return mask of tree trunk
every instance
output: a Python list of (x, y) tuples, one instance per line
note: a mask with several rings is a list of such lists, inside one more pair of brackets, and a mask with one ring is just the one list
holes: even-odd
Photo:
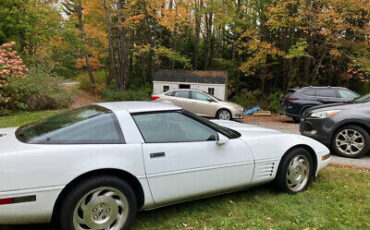
[(195, 8), (195, 37), (194, 62), (194, 68), (197, 69), (199, 68), (199, 51), (200, 35), (200, 31), (201, 27), (200, 26), (201, 22), (201, 18), (200, 11), (203, 4), (202, 0), (194, 0)]
[(92, 70), (90, 63), (89, 58), (87, 47), (87, 43), (86, 36), (84, 30), (84, 26), (82, 16), (83, 12), (82, 11), (82, 4), (81, 0), (79, 0), (78, 3), (77, 15), (78, 17), (80, 30), (81, 36), (84, 46), (84, 51), (83, 49), (86, 65), (86, 66), (90, 80), (92, 84), (95, 84), (95, 80), (93, 75)]
[(114, 77), (116, 80), (117, 82), (117, 78), (119, 74), (117, 68), (116, 62), (115, 59), (115, 55), (112, 38), (111, 28), (111, 24), (110, 19), (111, 21), (111, 16), (110, 5), (107, 5), (107, 1), (105, 0), (103, 0), (103, 3), (106, 14), (106, 18), (107, 28), (108, 38), (110, 53), (111, 62), (113, 69), (114, 73)]

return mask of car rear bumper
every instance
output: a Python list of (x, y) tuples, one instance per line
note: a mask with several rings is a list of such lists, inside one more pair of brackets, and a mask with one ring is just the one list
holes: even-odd
[[(51, 221), (51, 219), (55, 203), (63, 187), (54, 187), (50, 188), (46, 188), (29, 190), (23, 190), (7, 192), (0, 192), (0, 200), (8, 199), (19, 200), (13, 203), (7, 204), (0, 204), (0, 224), (26, 224), (47, 223)], [(33, 199), (26, 199), (31, 197)]]

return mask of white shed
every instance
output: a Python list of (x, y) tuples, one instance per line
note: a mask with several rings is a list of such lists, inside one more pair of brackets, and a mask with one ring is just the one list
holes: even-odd
[(153, 94), (159, 94), (170, 90), (185, 89), (195, 89), (203, 91), (225, 101), (226, 95), (227, 76), (226, 72), (218, 71), (201, 71), (179, 70), (160, 70), (156, 72), (153, 78)]

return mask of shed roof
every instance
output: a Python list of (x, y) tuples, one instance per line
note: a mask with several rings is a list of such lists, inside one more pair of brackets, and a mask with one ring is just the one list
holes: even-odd
[(156, 81), (179, 82), (199, 83), (222, 84), (226, 84), (227, 77), (227, 73), (222, 71), (202, 71), (180, 70), (166, 70), (162, 69), (155, 73), (153, 80)]

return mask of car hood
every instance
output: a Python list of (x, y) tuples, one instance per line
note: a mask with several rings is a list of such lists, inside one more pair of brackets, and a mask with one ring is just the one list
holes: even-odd
[(242, 107), (242, 106), (232, 102), (224, 101), (219, 101), (220, 104), (224, 106), (226, 106), (234, 108), (238, 107)]
[(222, 120), (210, 120), (213, 122), (217, 124), (225, 127), (230, 128), (237, 131), (242, 134), (245, 135), (253, 134), (254, 136), (259, 135), (265, 135), (278, 134), (282, 134), (282, 132), (275, 130), (262, 127), (259, 126), (246, 124), (232, 121)]
[(314, 112), (312, 111), (318, 112), (330, 110), (345, 110), (358, 109), (364, 104), (362, 103), (333, 103), (335, 104), (322, 105), (313, 107), (307, 110), (306, 112)]

